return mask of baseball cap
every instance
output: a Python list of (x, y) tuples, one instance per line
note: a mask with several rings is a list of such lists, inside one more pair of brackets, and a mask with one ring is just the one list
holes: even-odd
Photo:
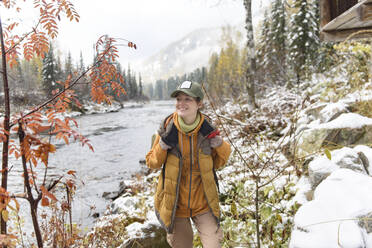
[(202, 99), (203, 101), (204, 95), (202, 89), (199, 83), (187, 81), (184, 81), (178, 86), (176, 90), (172, 92), (171, 97), (176, 97), (179, 92), (182, 92), (192, 97), (197, 98), (199, 97), (201, 101)]

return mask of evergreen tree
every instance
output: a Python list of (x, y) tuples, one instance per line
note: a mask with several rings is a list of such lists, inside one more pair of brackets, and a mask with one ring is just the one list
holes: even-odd
[[(175, 80), (177, 79), (173, 77), (169, 77), (171, 78), (168, 78), (166, 85), (167, 91), (166, 95), (168, 98), (171, 94), (177, 87), (179, 83)], [(190, 80), (193, 81), (195, 80)]]
[(80, 59), (78, 67), (78, 70), (79, 74), (84, 72), (85, 71), (85, 67), (83, 58), (82, 51), (80, 51)]
[(289, 59), (290, 65), (295, 75), (296, 82), (299, 83), (301, 79), (308, 78), (314, 67), (320, 45), (319, 40), (317, 35), (319, 31), (316, 17), (316, 9), (314, 9), (314, 4), (308, 3), (308, 0), (295, 0), (292, 10), (293, 13), (290, 19), (289, 48)]
[(131, 99), (136, 99), (138, 95), (138, 87), (137, 83), (136, 76), (134, 75), (131, 81), (132, 86), (131, 87), (132, 91), (131, 92)]
[(66, 58), (64, 70), (65, 80), (70, 74), (72, 77), (73, 68), (72, 61), (71, 52), (69, 51), (67, 58)]
[(146, 84), (145, 89), (146, 89), (146, 93), (149, 97), (151, 99), (155, 98), (154, 97), (154, 89), (153, 84), (149, 83), (151, 84)]
[(57, 77), (56, 79), (57, 74), (56, 67), (56, 61), (55, 61), (53, 45), (50, 43), (49, 51), (46, 54), (43, 60), (42, 61), (42, 75), (43, 89), (45, 93), (49, 96), (53, 95), (52, 94), (52, 91), (58, 88), (57, 83), (56, 85)]
[(261, 36), (261, 46), (258, 50), (259, 64), (263, 73), (261, 73), (265, 76), (264, 81), (268, 80), (275, 83), (281, 83), (285, 82), (286, 78), (286, 45), (287, 35), (288, 31), (286, 25), (286, 13), (283, 0), (275, 0), (272, 6), (270, 14), (265, 13), (264, 23), (263, 24)]
[(125, 69), (122, 70), (122, 75), (124, 79), (124, 89), (126, 93), (126, 94), (122, 96), (122, 98), (125, 102), (126, 101), (129, 99), (129, 84)]
[(143, 85), (142, 81), (141, 74), (139, 74), (139, 95), (140, 99), (144, 94), (143, 93)]
[(16, 80), (15, 84), (23, 88), (24, 88), (24, 84), (25, 80), (24, 79), (24, 75), (23, 73), (21, 61), (20, 61), (18, 57), (17, 59), (16, 72)]
[(163, 93), (164, 81), (162, 80), (157, 80), (155, 84), (155, 95), (156, 99), (161, 100), (163, 99)]
[(133, 85), (132, 81), (133, 79), (130, 67), (128, 64), (128, 68), (126, 76), (127, 80), (126, 81), (128, 87), (127, 90), (127, 94), (129, 99), (132, 99), (133, 93)]

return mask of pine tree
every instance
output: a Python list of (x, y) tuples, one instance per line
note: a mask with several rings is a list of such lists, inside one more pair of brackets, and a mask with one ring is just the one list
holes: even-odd
[(127, 90), (127, 94), (129, 99), (132, 99), (133, 93), (133, 85), (132, 81), (133, 79), (130, 67), (130, 65), (128, 65), (128, 68), (126, 76), (126, 83), (128, 87)]
[(55, 61), (53, 45), (50, 42), (50, 47), (48, 52), (45, 56), (42, 62), (43, 62), (42, 67), (42, 73), (43, 89), (45, 93), (49, 96), (51, 96), (53, 91), (57, 89), (58, 87), (56, 83), (57, 80), (56, 75), (57, 77), (56, 65), (56, 61)]
[(83, 58), (82, 51), (80, 51), (80, 59), (78, 67), (79, 74), (83, 73), (85, 71), (85, 67)]
[(71, 52), (69, 51), (67, 58), (66, 58), (64, 70), (65, 80), (70, 75), (72, 76), (73, 69), (72, 62)]
[(262, 74), (265, 76), (264, 81), (269, 80), (274, 83), (278, 83), (282, 84), (286, 79), (286, 42), (287, 38), (286, 15), (285, 7), (283, 0), (275, 0), (272, 6), (270, 14), (265, 13), (265, 17), (264, 22), (262, 27), (261, 40), (261, 46), (258, 50), (258, 55), (260, 68), (263, 72)]
[(163, 98), (163, 91), (164, 81), (162, 80), (157, 80), (155, 84), (155, 96), (158, 100), (162, 100)]
[(316, 9), (314, 9), (314, 5), (305, 0), (295, 0), (292, 10), (294, 10), (294, 14), (292, 14), (290, 22), (289, 47), (289, 59), (290, 65), (295, 75), (296, 82), (299, 83), (301, 79), (305, 79), (309, 77), (314, 67), (320, 44), (317, 34), (319, 32), (316, 20)]
[[(170, 96), (172, 92), (176, 89), (179, 83), (175, 80), (177, 79), (173, 77), (169, 77), (166, 84), (167, 88), (167, 94), (165, 95)], [(190, 80), (192, 79), (187, 79)]]
[(132, 91), (131, 92), (131, 99), (136, 99), (138, 95), (138, 87), (136, 78), (135, 73), (131, 81), (132, 85), (131, 87)]
[(139, 74), (139, 96), (140, 98), (143, 97), (144, 93), (143, 95), (143, 86), (141, 74)]
[(252, 11), (252, 0), (244, 0), (243, 2), (246, 12), (246, 16), (245, 27), (247, 31), (247, 57), (246, 55), (247, 60), (246, 62), (248, 66), (245, 71), (246, 87), (248, 95), (248, 104), (251, 109), (257, 108), (255, 97), (256, 71), (256, 49), (253, 34)]

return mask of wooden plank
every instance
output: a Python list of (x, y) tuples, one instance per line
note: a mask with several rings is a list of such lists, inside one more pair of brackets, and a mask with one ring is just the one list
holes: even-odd
[(371, 21), (372, 19), (372, 3), (365, 3), (360, 7), (359, 14), (359, 19), (364, 22), (367, 21)]
[[(364, 0), (355, 5), (351, 8), (336, 18), (331, 21), (327, 24), (321, 28), (321, 31), (329, 31), (342, 29), (359, 27), (355, 24), (356, 22), (357, 21), (353, 19), (357, 18), (359, 22), (360, 20), (361, 15), (360, 14), (362, 10), (361, 6), (365, 5), (365, 4), (367, 0)], [(366, 5), (365, 11), (371, 10), (370, 9), (369, 5)], [(369, 16), (369, 14), (364, 14), (365, 16)], [(352, 22), (349, 24), (347, 23)]]
[[(351, 35), (358, 32), (358, 31), (367, 30), (363, 28), (359, 28), (361, 29), (341, 30), (333, 31), (329, 31), (325, 32), (325, 31), (320, 32), (320, 40), (325, 41), (331, 41), (336, 42), (343, 41)], [(351, 39), (355, 39), (370, 38), (372, 37), (372, 32), (362, 32), (352, 37)], [(369, 31), (372, 31), (370, 28)]]
[(320, 16), (321, 14), (320, 21), (320, 26), (321, 28), (331, 21), (331, 11), (330, 7), (329, 0), (320, 0)]

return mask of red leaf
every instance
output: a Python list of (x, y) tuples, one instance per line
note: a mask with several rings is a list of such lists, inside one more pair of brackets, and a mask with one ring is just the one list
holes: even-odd
[(49, 206), (50, 202), (49, 204), (49, 199), (45, 197), (43, 197), (42, 200), (41, 205), (44, 206)]

